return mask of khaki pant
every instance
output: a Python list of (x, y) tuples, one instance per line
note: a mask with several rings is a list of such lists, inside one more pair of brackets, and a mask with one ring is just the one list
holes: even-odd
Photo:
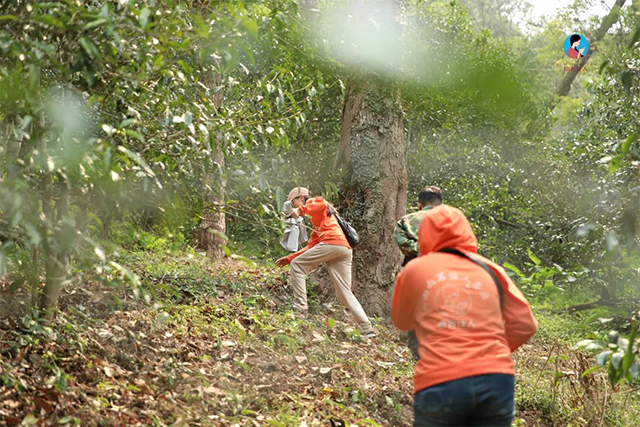
[(327, 266), (338, 299), (351, 313), (363, 334), (373, 330), (370, 322), (363, 309), (351, 290), (351, 280), (352, 250), (343, 246), (320, 243), (294, 259), (291, 263), (290, 274), (290, 283), (293, 289), (293, 309), (303, 312), (307, 311), (306, 275), (313, 269), (323, 263)]

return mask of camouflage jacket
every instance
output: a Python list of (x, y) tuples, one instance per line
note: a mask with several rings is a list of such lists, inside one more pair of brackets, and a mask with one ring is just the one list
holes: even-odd
[(419, 211), (406, 215), (398, 221), (394, 230), (394, 238), (405, 256), (409, 258), (414, 258), (418, 256), (418, 230), (422, 219), (428, 210), (432, 209), (434, 206), (427, 206)]

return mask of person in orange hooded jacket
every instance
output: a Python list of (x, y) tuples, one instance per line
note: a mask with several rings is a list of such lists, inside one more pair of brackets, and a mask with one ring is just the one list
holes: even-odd
[(397, 277), (392, 304), (392, 321), (401, 330), (415, 330), (418, 339), (420, 359), (415, 367), (414, 386), (414, 426), (510, 426), (515, 413), (514, 394), (514, 363), (510, 354), (531, 338), (537, 329), (537, 323), (526, 299), (501, 267), (477, 254), (477, 242), (468, 220), (460, 210), (446, 205), (441, 205), (427, 212), (423, 218), (418, 233), (419, 257), (409, 262)]

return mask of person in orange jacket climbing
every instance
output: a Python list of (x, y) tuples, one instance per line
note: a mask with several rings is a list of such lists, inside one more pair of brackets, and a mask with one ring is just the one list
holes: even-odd
[(420, 359), (416, 365), (414, 379), (414, 426), (510, 426), (515, 413), (514, 394), (514, 362), (510, 354), (531, 338), (537, 329), (537, 323), (526, 299), (500, 266), (477, 254), (477, 242), (468, 220), (460, 210), (445, 204), (429, 210), (423, 217), (418, 233), (419, 257), (409, 262), (397, 277), (392, 303), (392, 320), (398, 328), (405, 331), (415, 330), (418, 339)]
[(288, 200), (292, 202), (293, 210), (291, 214), (292, 219), (304, 215), (310, 215), (313, 230), (307, 246), (299, 251), (277, 260), (275, 265), (282, 267), (291, 263), (290, 274), (290, 283), (293, 289), (293, 309), (304, 316), (308, 310), (306, 288), (306, 275), (313, 269), (324, 263), (327, 267), (328, 271), (333, 283), (337, 298), (350, 312), (363, 335), (368, 338), (374, 338), (375, 334), (371, 323), (351, 289), (352, 250), (337, 220), (332, 207), (321, 197), (310, 197), (309, 189), (302, 187), (296, 187), (289, 192)]

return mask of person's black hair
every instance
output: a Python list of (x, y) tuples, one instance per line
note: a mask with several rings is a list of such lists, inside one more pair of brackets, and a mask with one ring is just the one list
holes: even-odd
[(421, 190), (419, 194), (418, 200), (421, 205), (428, 205), (441, 204), (443, 200), (443, 195), (441, 190), (437, 187), (433, 186), (429, 186)]
[(570, 37), (570, 45), (573, 45), (576, 41), (580, 41), (581, 39), (580, 35), (575, 34)]

